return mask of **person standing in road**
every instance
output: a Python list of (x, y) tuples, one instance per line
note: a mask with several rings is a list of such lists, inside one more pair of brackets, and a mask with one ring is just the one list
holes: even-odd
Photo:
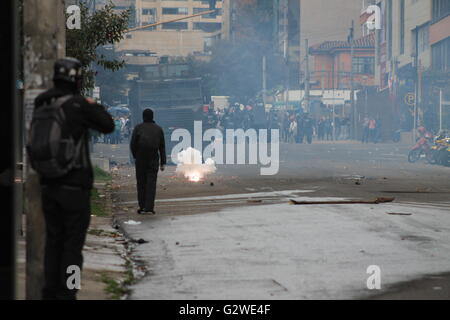
[(305, 113), (304, 116), (303, 121), (303, 125), (304, 135), (306, 136), (306, 140), (308, 144), (312, 144), (312, 142), (314, 131), (314, 120), (310, 117), (308, 113)]
[[(46, 235), (44, 265), (45, 281), (42, 296), (43, 300), (75, 300), (78, 288), (68, 287), (68, 278), (74, 273), (69, 270), (82, 270), (83, 259), (82, 252), (90, 219), (90, 197), (93, 184), (93, 171), (89, 153), (89, 128), (105, 134), (113, 132), (115, 123), (103, 105), (98, 104), (92, 99), (81, 96), (82, 76), (82, 64), (75, 58), (63, 58), (54, 63), (54, 87), (39, 95), (35, 100), (35, 108), (27, 148), (31, 165), (38, 173), (40, 177), (42, 204), (46, 227)], [(71, 141), (75, 148), (66, 148)], [(69, 162), (64, 158), (70, 154)]]
[(135, 160), (136, 176), (137, 181), (138, 203), (139, 205), (138, 214), (155, 214), (154, 207), (158, 168), (163, 172), (166, 164), (165, 137), (162, 128), (155, 123), (153, 111), (150, 108), (143, 111), (143, 122), (134, 128), (130, 143), (130, 147), (132, 155)]
[(362, 143), (368, 143), (369, 141), (369, 122), (371, 120), (367, 117), (365, 117), (362, 124), (363, 130), (362, 139)]
[(318, 127), (317, 132), (318, 130), (318, 140), (322, 141), (324, 140), (325, 132), (325, 127), (326, 121), (324, 117), (321, 117), (319, 120), (317, 127)]
[(303, 114), (298, 113), (296, 116), (297, 127), (296, 142), (297, 143), (303, 144), (305, 134), (304, 125), (304, 119)]
[(369, 132), (368, 136), (368, 141), (375, 143), (376, 124), (376, 120), (374, 118), (370, 118), (369, 120), (368, 127)]

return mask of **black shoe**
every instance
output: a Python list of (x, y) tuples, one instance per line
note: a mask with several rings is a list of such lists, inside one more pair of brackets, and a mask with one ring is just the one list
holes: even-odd
[(151, 210), (147, 210), (145, 209), (141, 211), (140, 214), (145, 215), (154, 215), (156, 214), (155, 211)]
[(138, 214), (141, 214), (143, 211), (143, 209), (139, 208), (137, 211)]

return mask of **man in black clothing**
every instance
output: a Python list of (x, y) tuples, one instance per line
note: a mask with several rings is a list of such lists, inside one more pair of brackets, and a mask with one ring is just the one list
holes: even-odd
[(163, 171), (166, 164), (166, 155), (164, 134), (162, 128), (155, 123), (153, 119), (153, 112), (150, 108), (143, 111), (143, 123), (135, 127), (133, 131), (130, 146), (131, 152), (135, 162), (139, 208), (138, 211), (139, 214), (155, 214), (154, 207), (158, 169), (159, 168)]
[(303, 118), (303, 122), (302, 122), (304, 134), (306, 137), (307, 142), (308, 144), (312, 144), (312, 140), (314, 131), (314, 120), (306, 113)]
[(81, 64), (78, 60), (71, 58), (65, 58), (57, 61), (54, 66), (54, 87), (39, 95), (35, 100), (35, 110), (60, 97), (69, 96), (67, 100), (61, 105), (67, 118), (66, 124), (71, 135), (77, 144), (82, 138), (82, 145), (76, 162), (80, 165), (61, 177), (52, 179), (41, 177), (42, 203), (46, 225), (46, 239), (44, 263), (45, 281), (43, 292), (43, 299), (65, 299), (72, 300), (76, 299), (77, 288), (68, 287), (68, 278), (74, 273), (69, 271), (76, 265), (81, 271), (83, 261), (82, 252), (90, 219), (90, 193), (93, 183), (93, 172), (89, 154), (89, 129), (95, 130), (105, 134), (112, 132), (114, 128), (113, 120), (102, 105), (89, 98), (85, 98), (80, 94), (82, 79), (82, 69)]

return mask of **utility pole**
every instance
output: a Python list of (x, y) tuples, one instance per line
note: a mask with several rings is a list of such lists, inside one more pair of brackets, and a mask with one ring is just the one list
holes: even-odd
[(299, 0), (299, 24), (298, 22), (299, 28), (299, 43), (299, 63), (298, 67), (299, 77), (298, 76), (299, 86), (300, 86), (302, 79), (301, 80), (302, 68), (302, 59), (301, 48), (302, 40), (301, 33), (302, 29), (301, 25), (302, 21), (301, 17), (302, 9), (302, 2), (303, 1)]
[[(52, 86), (53, 65), (55, 60), (65, 55), (65, 9), (63, 0), (23, 0), (24, 13), (23, 22), (25, 43), (24, 44), (24, 80), (25, 97), (24, 102), (25, 130), (28, 129), (34, 107), (34, 98), (39, 94)], [(41, 206), (40, 186), (38, 176), (31, 168), (26, 168), (25, 192), (26, 238), (26, 299), (33, 300), (41, 299), (41, 293), (44, 282), (43, 265), (45, 242), (45, 223)], [(46, 23), (42, 20), (52, 17), (51, 22)]]
[(414, 111), (413, 134), (413, 144), (415, 140), (416, 142), (417, 133), (417, 129), (418, 125), (417, 121), (418, 115), (418, 108), (419, 82), (419, 63), (418, 42), (419, 39), (418, 34), (418, 27), (417, 25), (414, 31), (415, 33), (415, 44), (414, 61), (416, 74), (415, 87)]
[(439, 93), (439, 131), (441, 134), (443, 127), (442, 115), (443, 109), (443, 97), (442, 88), (440, 88)]
[(304, 97), (305, 107), (305, 112), (309, 113), (310, 93), (310, 78), (309, 59), (309, 43), (308, 39), (305, 39), (305, 50), (306, 54), (305, 61), (305, 93)]
[(288, 26), (288, 0), (282, 0), (283, 2), (283, 54), (285, 66), (285, 107), (287, 111), (289, 104), (290, 77), (289, 62), (289, 49)]
[(351, 56), (350, 77), (350, 91), (351, 97), (350, 95), (352, 118), (353, 118), (352, 125), (352, 136), (356, 141), (357, 137), (356, 131), (357, 125), (356, 110), (355, 106), (354, 95), (354, 73), (353, 69), (354, 51), (354, 20), (352, 20), (352, 26), (351, 24), (349, 39), (351, 51)]

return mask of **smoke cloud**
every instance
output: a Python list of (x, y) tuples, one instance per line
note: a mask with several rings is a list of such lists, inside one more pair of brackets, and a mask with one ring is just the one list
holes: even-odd
[(203, 179), (206, 175), (214, 173), (216, 170), (215, 161), (209, 158), (203, 164), (201, 152), (191, 147), (178, 153), (177, 157), (178, 163), (176, 173), (181, 174), (190, 181), (197, 182)]

